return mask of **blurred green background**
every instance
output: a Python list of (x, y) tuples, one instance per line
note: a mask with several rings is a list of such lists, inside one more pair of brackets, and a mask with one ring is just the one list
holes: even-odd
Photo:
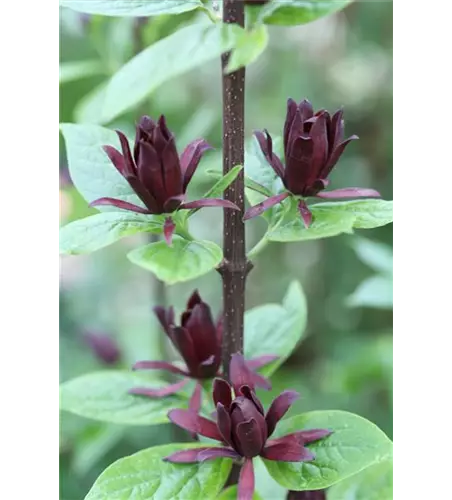
[[(303, 396), (290, 412), (294, 413), (313, 409), (346, 409), (371, 419), (392, 438), (392, 226), (311, 242), (269, 245), (257, 259), (247, 285), (247, 308), (270, 302), (280, 302), (292, 278), (300, 279), (308, 299), (309, 317), (305, 340), (272, 379), (273, 392), (260, 394), (266, 404), (283, 388), (297, 389)], [(270, 44), (264, 54), (247, 69), (246, 114), (246, 137), (256, 128), (266, 128), (274, 135), (281, 135), (288, 96), (298, 101), (307, 97), (316, 107), (332, 111), (344, 105), (347, 136), (356, 133), (361, 139), (351, 144), (331, 176), (332, 187), (359, 186), (377, 188), (385, 199), (392, 199), (392, 2), (355, 2), (344, 11), (304, 26), (286, 28), (270, 27)], [(92, 255), (61, 258), (60, 317), (60, 381), (85, 373), (105, 368), (83, 340), (85, 331), (106, 332), (119, 344), (122, 355), (119, 366), (128, 367), (138, 359), (160, 359), (166, 342), (150, 311), (159, 292), (152, 275), (131, 264), (125, 257), (128, 250), (146, 237), (128, 238)], [(137, 49), (137, 27), (133, 20), (95, 16), (89, 18), (61, 8), (60, 51), (60, 122), (91, 122), (96, 115), (96, 91)], [(213, 183), (205, 170), (221, 168), (221, 99), (220, 62), (212, 62), (159, 88), (142, 108), (107, 125), (133, 134), (134, 124), (142, 112), (154, 116), (165, 113), (169, 127), (175, 132), (179, 151), (192, 139), (203, 136), (218, 149), (206, 155), (188, 191), (193, 200)], [(118, 458), (153, 445), (181, 438), (170, 425), (128, 428), (95, 422), (62, 413), (60, 423), (60, 500), (81, 500), (102, 470)], [(213, 272), (195, 281), (165, 288), (166, 300), (180, 311), (195, 286), (217, 314), (221, 304), (221, 277)], [(61, 140), (60, 191), (61, 224), (94, 213), (72, 187), (67, 172), (64, 144)], [(164, 16), (141, 21), (144, 44), (150, 44), (193, 20), (194, 12), (176, 16)], [(198, 212), (192, 220), (193, 234), (221, 243), (220, 211), (207, 209)], [(258, 241), (265, 227), (262, 220), (254, 220), (247, 224), (248, 248)]]

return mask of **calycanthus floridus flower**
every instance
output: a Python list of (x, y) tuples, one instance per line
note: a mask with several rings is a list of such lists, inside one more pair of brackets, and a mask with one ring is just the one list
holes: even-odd
[[(127, 181), (146, 208), (114, 198), (104, 197), (91, 202), (90, 206), (111, 205), (121, 209), (144, 214), (170, 214), (179, 209), (189, 209), (205, 207), (221, 207), (239, 210), (236, 205), (228, 200), (209, 198), (193, 201), (185, 201), (187, 187), (205, 151), (212, 148), (204, 139), (198, 139), (190, 143), (179, 158), (174, 136), (167, 127), (164, 115), (156, 122), (147, 116), (143, 116), (137, 125), (134, 149), (132, 155), (128, 140), (122, 132), (116, 131), (119, 137), (122, 154), (109, 144), (102, 148), (118, 171)], [(164, 229), (164, 235), (166, 240), (169, 245), (176, 226), (170, 216), (165, 218)]]
[(270, 460), (289, 462), (306, 462), (314, 460), (315, 456), (305, 445), (331, 435), (331, 430), (320, 429), (301, 430), (276, 439), (270, 439), (279, 421), (289, 409), (292, 404), (299, 396), (297, 392), (289, 390), (284, 391), (274, 400), (266, 413), (254, 390), (253, 382), (249, 379), (244, 359), (240, 354), (234, 354), (231, 360), (230, 373), (233, 388), (224, 380), (215, 378), (213, 390), (213, 400), (216, 406), (216, 422), (203, 417), (189, 409), (174, 409), (167, 414), (170, 421), (186, 430), (221, 442), (223, 447), (209, 447), (178, 451), (163, 459), (175, 463), (194, 463), (222, 457), (232, 458), (242, 463), (238, 486), (238, 499), (243, 500), (251, 500), (254, 492), (254, 472), (252, 459), (257, 456)]
[[(197, 413), (200, 409), (202, 388), (200, 381), (214, 378), (220, 374), (222, 331), (222, 317), (215, 323), (213, 319), (209, 305), (202, 300), (196, 289), (189, 299), (185, 310), (182, 314), (180, 320), (180, 326), (175, 325), (175, 316), (173, 308), (154, 307), (154, 311), (165, 332), (186, 363), (185, 370), (167, 361), (138, 361), (132, 369), (161, 369), (183, 377), (181, 381), (160, 389), (143, 388), (139, 387), (130, 390), (131, 394), (141, 395), (151, 397), (164, 397), (179, 391), (194, 378), (197, 382), (188, 407)], [(253, 371), (277, 359), (279, 356), (265, 355), (246, 361), (242, 369), (253, 384), (264, 389), (271, 389), (270, 382), (264, 377)]]
[(328, 111), (322, 110), (315, 113), (311, 104), (307, 99), (298, 104), (293, 99), (289, 99), (284, 129), (284, 145), (285, 167), (272, 148), (272, 139), (268, 131), (256, 131), (255, 135), (266, 159), (277, 175), (282, 181), (286, 191), (269, 198), (247, 210), (243, 220), (255, 217), (292, 195), (299, 197), (298, 208), (304, 223), (307, 228), (312, 224), (312, 214), (303, 198), (316, 197), (326, 199), (332, 199), (362, 197), (380, 197), (379, 193), (372, 189), (350, 187), (328, 191), (323, 191), (329, 184), (327, 177), (335, 166), (347, 145), (358, 137), (354, 135), (344, 140), (344, 131), (343, 110), (338, 110), (331, 117)]

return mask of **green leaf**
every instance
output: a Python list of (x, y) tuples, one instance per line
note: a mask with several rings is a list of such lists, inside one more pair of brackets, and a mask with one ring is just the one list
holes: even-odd
[(161, 280), (169, 284), (188, 281), (203, 275), (210, 271), (220, 264), (223, 256), (221, 248), (214, 243), (209, 241), (190, 241), (176, 237), (170, 247), (163, 241), (151, 244), (135, 249), (128, 254), (128, 258), (134, 263), (152, 272)]
[[(71, 178), (75, 186), (88, 203), (102, 197), (112, 197), (142, 206), (142, 202), (136, 195), (128, 183), (112, 164), (102, 148), (103, 145), (112, 145), (120, 150), (119, 139), (114, 131), (94, 125), (66, 124), (59, 125), (66, 143), (68, 163)], [(111, 207), (98, 207), (103, 211), (111, 210)]]
[(310, 490), (326, 488), (363, 470), (372, 465), (392, 458), (392, 443), (389, 439), (376, 425), (361, 417), (347, 412), (331, 410), (333, 411), (316, 411), (303, 414), (279, 422), (274, 438), (279, 437), (297, 431), (317, 428), (330, 429), (334, 432), (326, 438), (308, 445), (309, 449), (314, 452), (316, 457), (314, 461), (301, 463), (263, 460), (269, 472), (275, 480), (288, 489), (297, 490)]
[(105, 74), (105, 70), (103, 67), (101, 62), (96, 60), (87, 60), (83, 61), (73, 61), (60, 63), (59, 70), (59, 83), (61, 84), (89, 77), (95, 75), (100, 75)]
[[(237, 165), (230, 170), (227, 174), (219, 179), (210, 190), (207, 191), (202, 197), (203, 199), (208, 198), (216, 198), (220, 197), (223, 193), (232, 183), (236, 179), (240, 172), (244, 168), (240, 165)], [(187, 217), (191, 216), (199, 210), (199, 208), (195, 209), (192, 209), (188, 211)]]
[(134, 425), (147, 425), (167, 422), (167, 413), (172, 408), (186, 405), (186, 399), (181, 396), (174, 395), (163, 398), (150, 398), (128, 394), (128, 390), (135, 387), (147, 387), (158, 388), (168, 384), (136, 372), (115, 370), (109, 370), (84, 375), (64, 383), (60, 387), (60, 409), (84, 417), (111, 423)]
[(341, 10), (351, 3), (352, 0), (276, 0), (261, 10), (259, 17), (259, 21), (269, 24), (290, 26), (291, 25), (305, 24), (316, 20), (325, 16)]
[(272, 374), (292, 352), (304, 334), (307, 322), (307, 302), (301, 286), (299, 282), (293, 281), (289, 287), (282, 304), (268, 304), (256, 307), (246, 312), (244, 322), (245, 340), (244, 350), (246, 359), (268, 354), (279, 355), (279, 359), (261, 369), (262, 373), (267, 376)]
[(112, 464), (101, 474), (84, 500), (147, 500), (151, 499), (160, 500), (214, 500), (222, 489), (229, 475), (232, 465), (232, 460), (221, 458), (198, 464), (174, 464), (163, 461), (165, 457), (179, 450), (198, 448), (205, 446), (199, 443), (180, 443), (164, 445), (146, 449), (127, 457), (120, 459)]
[(176, 14), (202, 7), (201, 0), (60, 0), (60, 5), (76, 11), (91, 14), (98, 14), (108, 16), (129, 16), (140, 17), (155, 16), (163, 14)]
[[(257, 192), (263, 195), (268, 197), (273, 194), (267, 189), (265, 187), (254, 181), (249, 177), (245, 175), (244, 178), (245, 187), (249, 189)], [(218, 170), (212, 169), (207, 169), (206, 174), (210, 175), (218, 179), (222, 179), (222, 172)]]
[(393, 463), (391, 459), (378, 464), (371, 466), (359, 473), (334, 485), (327, 493), (327, 500), (393, 500)]
[[(237, 500), (238, 496), (236, 495), (238, 494), (237, 489), (238, 489), (237, 485), (234, 485), (223, 490), (216, 498), (218, 500)], [(255, 491), (252, 497), (252, 500), (263, 500), (263, 498)]]
[(162, 233), (162, 222), (151, 219), (153, 216), (129, 212), (105, 212), (81, 219), (71, 223), (60, 229), (60, 253), (67, 254), (81, 254), (93, 252), (109, 245), (124, 237), (142, 232), (157, 233)]
[(260, 457), (255, 457), (253, 460), (255, 479), (256, 491), (263, 500), (287, 500), (287, 490), (278, 483), (272, 478)]
[(225, 45), (223, 36), (226, 32), (221, 24), (209, 25), (198, 23), (181, 29), (147, 48), (124, 65), (111, 79), (106, 89), (102, 112), (98, 119), (100, 123), (108, 122), (119, 115), (139, 104), (154, 90), (162, 84), (171, 79), (181, 75), (211, 60), (218, 58), (224, 50), (234, 43), (235, 37), (228, 37), (229, 42)]
[(269, 37), (267, 28), (263, 24), (250, 31), (241, 31), (238, 36), (235, 45), (235, 47), (231, 54), (226, 70), (228, 74), (250, 64), (253, 62), (263, 53), (267, 46)]
[(98, 122), (100, 114), (102, 113), (107, 85), (108, 81), (104, 81), (81, 98), (77, 103), (74, 109), (74, 117), (76, 122), (86, 124)]
[(348, 214), (352, 214), (355, 219), (353, 226), (358, 229), (370, 229), (386, 225), (393, 222), (393, 200), (371, 199), (362, 199), (340, 202), (335, 202), (319, 203), (315, 205), (316, 212), (333, 210), (337, 213)]
[(270, 241), (288, 242), (312, 240), (335, 236), (344, 233), (352, 233), (355, 219), (353, 215), (348, 213), (322, 210), (320, 211), (316, 209), (316, 204), (310, 207), (313, 214), (313, 221), (309, 229), (306, 229), (300, 215), (292, 210), (282, 223), (274, 228), (270, 228), (267, 237)]
[(76, 474), (83, 475), (88, 474), (91, 469), (97, 464), (99, 460), (115, 446), (119, 443), (124, 436), (124, 427), (116, 425), (97, 422), (90, 422), (77, 437), (74, 443), (72, 466)]
[(346, 303), (351, 307), (369, 307), (381, 309), (393, 309), (393, 282), (392, 277), (377, 275), (364, 280), (348, 298)]
[[(264, 156), (255, 135), (247, 144), (245, 155), (245, 172), (248, 177), (262, 186), (267, 189), (271, 196), (272, 194), (276, 194), (275, 185), (277, 179), (277, 175)], [(281, 152), (283, 142), (281, 137), (273, 137), (273, 151), (282, 159)]]
[(391, 275), (393, 271), (393, 256), (391, 247), (382, 243), (359, 237), (355, 237), (352, 241), (352, 245), (360, 260), (376, 271)]

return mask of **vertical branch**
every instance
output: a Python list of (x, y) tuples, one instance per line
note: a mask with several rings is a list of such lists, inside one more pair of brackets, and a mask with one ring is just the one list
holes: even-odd
[[(242, 171), (237, 178), (224, 193), (224, 197), (237, 205), (241, 211), (229, 210), (224, 210), (223, 244), (224, 260), (219, 270), (223, 281), (223, 301), (224, 323), (222, 351), (222, 363), (225, 376), (229, 379), (229, 364), (232, 354), (243, 351), (243, 323), (245, 304), (245, 281), (252, 264), (247, 261), (245, 250), (245, 228), (242, 220), (244, 208), (244, 175)], [(223, 175), (227, 174), (234, 166), (244, 164), (244, 108), (245, 86), (245, 67), (228, 75), (224, 72), (229, 59), (230, 53), (226, 53), (222, 55), (223, 113)], [(244, 27), (244, 0), (223, 0), (223, 23), (236, 23)]]

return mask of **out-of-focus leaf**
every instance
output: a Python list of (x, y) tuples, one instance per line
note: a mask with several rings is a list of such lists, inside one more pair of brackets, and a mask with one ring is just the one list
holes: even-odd
[(369, 278), (362, 282), (352, 294), (348, 297), (347, 302), (350, 307), (369, 307), (385, 309), (392, 309), (393, 305), (393, 282), (391, 277), (378, 275)]
[(352, 245), (360, 260), (373, 269), (378, 272), (386, 273), (392, 276), (393, 268), (393, 256), (391, 247), (382, 243), (359, 237), (355, 237), (352, 241)]
[(292, 352), (303, 336), (307, 322), (307, 304), (303, 290), (299, 282), (293, 281), (290, 285), (281, 305), (277, 304), (267, 304), (253, 308), (245, 313), (244, 328), (245, 335), (244, 346), (245, 357), (249, 359), (263, 355), (279, 355), (279, 359), (262, 368), (262, 373), (268, 376), (274, 372)]
[(266, 26), (261, 25), (249, 31), (241, 31), (238, 35), (237, 41), (229, 59), (226, 71), (228, 73), (235, 71), (242, 67), (249, 65), (259, 57), (266, 49), (268, 42), (268, 32)]
[(60, 0), (60, 5), (74, 10), (80, 12), (90, 14), (97, 14), (107, 16), (129, 16), (140, 17), (155, 16), (163, 14), (176, 14), (202, 7), (201, 0)]
[(61, 84), (89, 77), (95, 75), (100, 75), (105, 74), (105, 70), (100, 62), (95, 60), (87, 60), (83, 61), (72, 61), (64, 62), (60, 63), (59, 70), (59, 83)]

